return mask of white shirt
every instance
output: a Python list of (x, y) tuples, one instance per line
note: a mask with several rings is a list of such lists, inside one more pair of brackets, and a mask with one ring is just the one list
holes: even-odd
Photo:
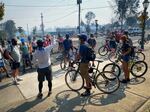
[(36, 60), (38, 64), (38, 68), (45, 68), (51, 65), (51, 63), (50, 54), (53, 47), (53, 45), (50, 45), (44, 48), (42, 49), (44, 50), (41, 50), (37, 49), (33, 55), (33, 62), (36, 62)]

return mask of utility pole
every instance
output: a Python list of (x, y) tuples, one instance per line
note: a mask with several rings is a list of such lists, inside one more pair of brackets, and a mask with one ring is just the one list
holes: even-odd
[(41, 12), (41, 28), (43, 39), (44, 37), (44, 29), (43, 18), (43, 14)]
[(78, 18), (78, 25), (79, 35), (80, 33), (80, 17), (81, 9), (81, 5), (80, 5), (82, 2), (82, 0), (77, 0), (77, 3), (79, 7)]

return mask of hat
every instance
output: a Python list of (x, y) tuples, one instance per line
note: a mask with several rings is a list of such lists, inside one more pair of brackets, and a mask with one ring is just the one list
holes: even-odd
[(80, 38), (78, 39), (83, 39), (81, 40), (86, 41), (87, 40), (87, 36), (85, 34), (81, 34), (77, 36)]

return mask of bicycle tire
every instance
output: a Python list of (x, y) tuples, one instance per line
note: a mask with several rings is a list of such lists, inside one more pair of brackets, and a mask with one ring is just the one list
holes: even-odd
[(135, 52), (135, 58), (139, 61), (144, 61), (145, 59), (145, 54), (139, 51)]
[[(82, 89), (84, 85), (84, 80), (80, 73), (81, 72), (79, 72), (75, 70), (72, 70), (68, 71), (65, 75), (65, 82), (68, 87), (72, 90), (74, 91), (78, 91)], [(75, 73), (77, 76), (78, 77), (75, 77)]]
[(107, 55), (108, 51), (108, 50), (105, 46), (101, 46), (98, 50), (98, 52), (100, 56), (104, 56)]
[[(102, 71), (105, 72), (103, 71), (108, 71), (113, 72), (119, 79), (119, 77), (121, 73), (121, 68), (119, 67), (120, 66), (115, 63), (110, 63), (108, 64), (107, 64), (104, 66)], [(105, 76), (105, 73), (104, 75), (105, 77), (111, 80), (116, 79), (112, 77)]]
[[(147, 72), (148, 66), (146, 62), (144, 61), (136, 61), (131, 67), (130, 71), (133, 76), (136, 77), (141, 77)], [(143, 72), (141, 72), (142, 70), (143, 67), (146, 67), (145, 68), (143, 71)], [(142, 64), (145, 65), (143, 66), (142, 67)], [(140, 71), (141, 73), (139, 74), (138, 74)]]
[(116, 56), (116, 52), (110, 52), (108, 56), (109, 61), (113, 62), (114, 64), (115, 60), (117, 60), (118, 56)]
[[(101, 73), (97, 75), (96, 80), (96, 85), (99, 90), (105, 93), (109, 94), (114, 92), (117, 91), (120, 85), (120, 82), (118, 77), (112, 72), (106, 71), (105, 71), (101, 72)], [(104, 76), (104, 74), (107, 75), (105, 74), (113, 75), (114, 79), (112, 80), (109, 79)]]

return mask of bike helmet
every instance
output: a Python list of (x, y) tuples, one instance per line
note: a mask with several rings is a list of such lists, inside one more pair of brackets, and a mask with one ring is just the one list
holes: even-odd
[(70, 36), (71, 35), (67, 34), (64, 36), (68, 39)]
[(84, 41), (88, 40), (87, 39), (87, 36), (85, 34), (81, 34), (77, 36), (80, 37), (78, 38)]

